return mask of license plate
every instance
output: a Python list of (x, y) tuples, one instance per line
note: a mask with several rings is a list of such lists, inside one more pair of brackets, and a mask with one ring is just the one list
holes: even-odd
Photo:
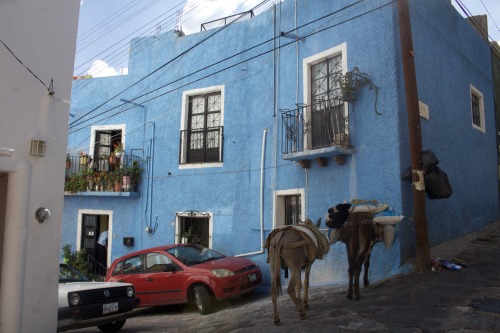
[(119, 311), (118, 310), (118, 302), (113, 302), (115, 303), (111, 303), (103, 304), (103, 315), (115, 312)]
[(256, 281), (257, 277), (255, 273), (251, 273), (253, 274), (249, 274), (248, 277), (250, 282), (252, 282)]

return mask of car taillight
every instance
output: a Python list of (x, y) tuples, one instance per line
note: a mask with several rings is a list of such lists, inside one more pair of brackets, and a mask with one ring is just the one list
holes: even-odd
[(80, 297), (78, 293), (70, 293), (69, 296), (69, 301), (70, 305), (75, 306), (79, 304), (80, 302)]
[(128, 287), (127, 288), (127, 296), (129, 297), (133, 297), (134, 295), (134, 288), (130, 286)]

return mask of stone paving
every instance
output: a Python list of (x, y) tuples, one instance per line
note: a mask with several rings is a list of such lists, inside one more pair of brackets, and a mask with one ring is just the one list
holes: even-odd
[[(346, 287), (311, 287), (309, 301), (311, 309), (307, 313), (306, 319), (301, 320), (289, 297), (285, 294), (279, 298), (279, 308), (282, 325), (277, 327), (273, 323), (272, 303), (268, 294), (258, 293), (253, 299), (247, 300), (240, 299), (229, 302), (221, 302), (216, 305), (214, 313), (204, 316), (200, 315), (193, 308), (176, 306), (137, 309), (120, 332), (124, 333), (141, 332), (235, 333), (248, 332), (260, 332), (264, 333), (285, 332), (289, 333), (308, 332), (442, 332), (467, 333), (500, 332), (500, 261), (500, 221), (480, 231), (457, 240), (447, 242), (431, 249), (431, 255), (449, 259), (459, 258), (467, 264), (462, 270), (452, 271), (441, 267), (434, 272), (416, 273), (396, 277), (361, 289), (362, 298), (359, 302), (346, 299)], [(100, 332), (97, 328), (72, 331), (83, 333)]]

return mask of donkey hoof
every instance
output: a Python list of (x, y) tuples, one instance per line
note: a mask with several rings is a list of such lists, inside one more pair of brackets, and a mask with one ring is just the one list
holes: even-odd
[(368, 284), (370, 284), (368, 280), (366, 280), (364, 282), (364, 286), (366, 287), (370, 285)]
[(306, 319), (306, 313), (305, 312), (301, 312), (300, 314), (300, 318), (303, 320)]
[(357, 294), (355, 298), (357, 302), (358, 301), (361, 299), (361, 295), (358, 294), (358, 296)]
[(279, 318), (278, 320), (274, 320), (274, 324), (277, 326), (280, 326), (281, 324), (281, 322)]
[(347, 298), (351, 300), (352, 300), (353, 296), (352, 294), (347, 294)]

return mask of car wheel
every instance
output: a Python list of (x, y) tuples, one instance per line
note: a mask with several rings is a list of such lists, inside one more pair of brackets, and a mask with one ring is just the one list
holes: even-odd
[(200, 314), (204, 315), (209, 314), (212, 310), (212, 301), (210, 296), (206, 288), (202, 286), (196, 286), (194, 289), (194, 302), (197, 309)]
[(103, 332), (115, 332), (121, 329), (124, 325), (126, 321), (125, 318), (124, 320), (113, 322), (108, 324), (100, 325), (97, 326), (99, 330), (100, 330)]

